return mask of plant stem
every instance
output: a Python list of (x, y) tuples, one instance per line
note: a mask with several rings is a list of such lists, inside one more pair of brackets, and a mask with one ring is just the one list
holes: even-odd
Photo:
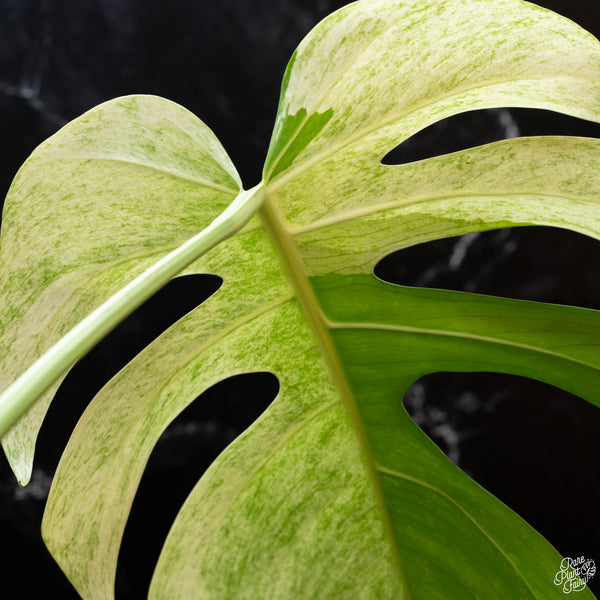
[(206, 228), (160, 260), (112, 296), (71, 330), (31, 366), (0, 395), (0, 438), (4, 435), (52, 383), (68, 370), (99, 341), (139, 306), (191, 263), (217, 244), (239, 231), (259, 209), (265, 196), (262, 182), (250, 190), (241, 192), (229, 206)]

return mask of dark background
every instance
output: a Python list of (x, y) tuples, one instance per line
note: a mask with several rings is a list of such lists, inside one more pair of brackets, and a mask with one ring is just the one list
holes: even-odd
[[(218, 2), (138, 0), (0, 0), (0, 198), (4, 196), (17, 169), (36, 145), (67, 122), (103, 100), (129, 93), (155, 93), (182, 104), (203, 119), (215, 132), (236, 164), (247, 189), (259, 181), (278, 99), (281, 76), (295, 46), (317, 21), (346, 3), (329, 0), (222, 0)], [(523, 378), (492, 374), (437, 374), (415, 384), (404, 401), (413, 417), (457, 464), (520, 514), (553, 543), (561, 554), (600, 559), (599, 409), (561, 391)], [(74, 368), (60, 390), (41, 433), (36, 466), (31, 486), (20, 489), (0, 455), (0, 593), (41, 599), (78, 597), (44, 549), (39, 532), (44, 502), (62, 448), (81, 411), (104, 382), (172, 322), (203, 300), (219, 284), (213, 277), (177, 279), (131, 317)], [(378, 275), (390, 281), (600, 308), (599, 264), (600, 249), (596, 241), (569, 232), (543, 228), (503, 229), (429, 244), (395, 254), (378, 267)], [(143, 598), (162, 541), (181, 501), (213, 458), (268, 405), (277, 392), (277, 380), (271, 375), (249, 375), (214, 386), (166, 431), (149, 463), (125, 533), (117, 578), (117, 598)], [(391, 161), (410, 160), (439, 153), (516, 135), (565, 134), (600, 136), (599, 126), (538, 111), (498, 110), (478, 112), (434, 126), (389, 157)], [(538, 3), (569, 17), (600, 36), (600, 3), (594, 1), (546, 0)], [(589, 585), (599, 593), (598, 580)]]

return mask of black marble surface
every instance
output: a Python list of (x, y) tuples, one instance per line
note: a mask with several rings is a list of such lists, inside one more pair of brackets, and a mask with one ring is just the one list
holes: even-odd
[[(0, 195), (2, 199), (17, 169), (35, 146), (69, 120), (102, 101), (127, 93), (160, 94), (187, 107), (212, 127), (239, 169), (246, 188), (258, 182), (269, 139), (285, 64), (303, 35), (321, 18), (345, 3), (328, 0), (221, 0), (217, 2), (138, 0), (0, 0), (0, 128), (1, 132)], [(438, 374), (417, 383), (404, 400), (414, 419), (456, 463), (530, 522), (565, 555), (582, 555), (600, 561), (599, 409), (554, 388), (517, 377), (488, 374)], [(38, 529), (51, 477), (77, 416), (104, 382), (170, 323), (204, 299), (218, 282), (199, 277), (177, 280), (139, 310), (75, 367), (62, 387), (42, 431), (32, 485), (18, 488), (2, 455), (0, 461), (0, 597), (77, 598), (43, 546)], [(382, 276), (398, 283), (454, 289), (600, 308), (599, 244), (582, 236), (559, 230), (523, 228), (489, 232), (430, 244), (397, 254), (380, 266)], [(164, 435), (149, 463), (125, 533), (117, 579), (117, 598), (142, 598), (160, 546), (180, 502), (212, 459), (267, 406), (278, 390), (273, 376), (250, 376), (243, 380), (225, 382), (191, 407)], [(495, 110), (439, 124), (390, 158), (407, 161), (437, 151), (451, 151), (458, 140), (464, 147), (510, 136), (555, 133), (599, 136), (598, 126), (534, 111)], [(548, 0), (538, 3), (565, 14), (600, 36), (600, 5), (595, 1)]]

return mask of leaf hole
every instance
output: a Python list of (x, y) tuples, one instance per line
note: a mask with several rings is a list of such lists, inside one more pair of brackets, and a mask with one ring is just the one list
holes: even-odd
[(381, 162), (385, 165), (399, 165), (431, 158), (506, 139), (529, 136), (558, 135), (569, 135), (600, 138), (600, 124), (573, 117), (548, 110), (519, 108), (498, 108), (467, 111), (451, 116), (426, 127), (402, 142), (384, 156)]
[(116, 585), (118, 599), (145, 597), (159, 555), (170, 528), (182, 505), (202, 474), (225, 448), (263, 413), (279, 393), (279, 380), (270, 372), (259, 372), (233, 376), (219, 382), (197, 397), (169, 426), (161, 436), (150, 457), (139, 485), (125, 530), (119, 556)]
[(600, 529), (585, 524), (597, 522), (600, 498), (597, 482), (600, 476), (600, 447), (597, 442), (597, 433), (600, 426), (600, 410), (582, 399), (550, 385), (520, 376), (495, 373), (435, 373), (419, 379), (405, 394), (404, 405), (413, 420), (453, 461), (476, 481), (514, 510), (553, 544), (563, 556), (597, 556), (600, 545)]
[(54, 590), (60, 598), (80, 598), (45, 548), (39, 534), (39, 529), (51, 481), (63, 450), (79, 418), (91, 400), (104, 384), (148, 344), (171, 325), (216, 292), (222, 283), (222, 279), (213, 275), (190, 275), (174, 279), (136, 310), (75, 365), (64, 381), (49, 409), (38, 439), (35, 465), (31, 485), (19, 489), (5, 457), (0, 462), (0, 500), (5, 507), (10, 507), (4, 523), (0, 519), (0, 529), (8, 538), (23, 541), (3, 555), (4, 567), (24, 582), (30, 575), (30, 565), (34, 563), (47, 589)]
[(595, 267), (600, 261), (600, 245), (598, 241), (579, 233), (553, 227), (526, 226), (475, 233), (428, 242), (394, 252), (380, 260), (374, 268), (374, 274), (381, 280), (398, 285), (455, 290), (519, 299), (539, 301), (598, 309), (600, 305), (600, 286)]
[(171, 281), (139, 307), (100, 342), (74, 366), (63, 382), (49, 409), (38, 439), (36, 463), (48, 476), (53, 477), (63, 450), (79, 418), (91, 400), (110, 379), (149, 344), (173, 324), (216, 292), (222, 284), (222, 279), (214, 275), (184, 275)]

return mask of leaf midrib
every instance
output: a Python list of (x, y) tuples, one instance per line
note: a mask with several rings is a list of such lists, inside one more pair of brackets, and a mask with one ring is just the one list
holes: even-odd
[[(325, 315), (318, 303), (302, 265), (302, 259), (295, 246), (293, 239), (293, 232), (286, 223), (267, 193), (259, 215), (277, 249), (304, 313), (318, 342), (342, 401), (350, 418), (368, 472), (386, 537), (393, 555), (399, 578), (410, 596), (410, 590), (404, 572), (379, 479), (379, 473), (390, 471), (385, 467), (377, 463), (373, 455), (364, 430), (353, 395), (346, 379), (330, 335), (331, 330), (348, 328), (381, 329), (470, 339), (512, 347), (536, 353), (541, 353), (593, 369), (597, 367), (584, 361), (556, 352), (498, 338), (448, 331), (412, 327), (365, 323), (342, 323), (330, 321)], [(513, 561), (483, 527), (459, 503), (449, 498), (474, 524), (490, 541), (506, 560), (530, 592), (533, 598), (538, 597)], [(423, 482), (415, 480), (419, 485), (428, 485)]]
[(377, 473), (376, 465), (356, 404), (328, 330), (325, 318), (313, 292), (306, 273), (302, 266), (302, 260), (292, 240), (291, 232), (270, 197), (267, 188), (263, 204), (259, 211), (259, 215), (276, 249), (307, 320), (317, 341), (343, 405), (346, 410), (355, 433), (370, 481), (384, 530), (384, 534), (387, 539), (400, 582), (410, 598), (410, 592), (396, 543), (389, 515)]

